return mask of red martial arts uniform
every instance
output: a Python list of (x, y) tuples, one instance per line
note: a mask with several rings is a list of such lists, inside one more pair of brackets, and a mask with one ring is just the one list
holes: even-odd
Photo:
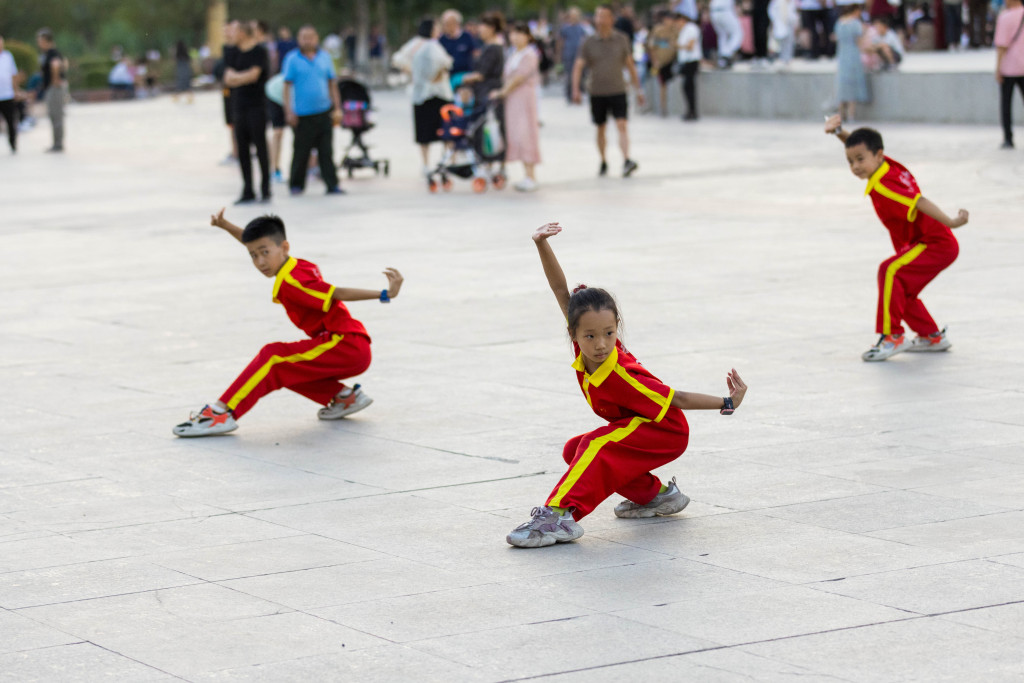
[(332, 299), (335, 288), (324, 281), (317, 267), (312, 263), (290, 257), (277, 274), (273, 291), (273, 302), (282, 304), (293, 323), (309, 335), (310, 339), (294, 342), (279, 342), (266, 345), (220, 398), (238, 419), (254, 406), (257, 401), (271, 391), (286, 387), (326, 407), (341, 389), (341, 380), (364, 373), (370, 363), (370, 339), (362, 323), (354, 319), (343, 303)]
[(563, 451), (563, 458), (571, 466), (553, 491), (546, 505), (574, 509), (573, 518), (579, 521), (615, 492), (640, 505), (648, 504), (660, 492), (661, 482), (650, 471), (676, 459), (685, 451), (688, 441), (688, 425), (681, 410), (670, 405), (675, 391), (664, 384), (639, 363), (618, 341), (615, 349), (593, 374), (587, 373), (579, 346), (573, 343), (577, 358), (573, 364), (583, 394), (596, 414), (608, 421), (608, 425), (568, 440)]
[(886, 156), (885, 161), (869, 180), (865, 193), (870, 195), (877, 214), (890, 233), (897, 254), (881, 263), (878, 273), (879, 294), (877, 316), (877, 333), (898, 335), (903, 333), (903, 320), (919, 335), (926, 336), (938, 332), (939, 328), (918, 296), (925, 286), (956, 259), (959, 249), (957, 241), (948, 227), (927, 215), (918, 212), (917, 205), (921, 194), (915, 179), (906, 168)]

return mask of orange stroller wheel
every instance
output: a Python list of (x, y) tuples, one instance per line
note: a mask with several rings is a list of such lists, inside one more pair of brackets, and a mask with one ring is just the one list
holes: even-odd
[(472, 184), (472, 188), (474, 192), (478, 193), (482, 193), (486, 191), (487, 187), (487, 180), (482, 177), (478, 177), (473, 179)]
[(502, 174), (499, 174), (493, 177), (492, 182), (495, 188), (499, 190), (504, 189), (507, 184), (507, 180), (506, 176)]

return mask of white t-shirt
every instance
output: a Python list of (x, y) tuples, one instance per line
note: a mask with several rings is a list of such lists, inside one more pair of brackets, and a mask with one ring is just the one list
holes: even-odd
[[(679, 34), (677, 41), (677, 62), (682, 63), (699, 61), (703, 58), (702, 47), (702, 37), (700, 29), (695, 22), (688, 21)], [(693, 44), (689, 50), (685, 48), (692, 40)]]
[(15, 95), (13, 80), (17, 73), (17, 68), (11, 51), (4, 50), (0, 55), (0, 101), (2, 101), (14, 99)]

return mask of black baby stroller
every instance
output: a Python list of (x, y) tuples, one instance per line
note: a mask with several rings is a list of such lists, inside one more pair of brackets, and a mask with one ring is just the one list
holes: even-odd
[(441, 161), (427, 176), (428, 188), (432, 193), (437, 191), (439, 186), (445, 191), (451, 191), (453, 184), (451, 176), (472, 180), (473, 191), (479, 193), (485, 192), (489, 182), (497, 189), (503, 189), (508, 181), (503, 168), (503, 149), (494, 150), (491, 139), (493, 132), (484, 130), (484, 124), (488, 119), (493, 107), (464, 108), (454, 104), (447, 104), (441, 108), (442, 126), (438, 133), (442, 141), (448, 143)]
[[(382, 171), (386, 178), (389, 174), (389, 160), (375, 160), (370, 157), (368, 149), (361, 137), (376, 125), (369, 121), (370, 96), (366, 87), (357, 81), (348, 79), (339, 81), (338, 86), (342, 110), (341, 128), (351, 130), (352, 138), (339, 165), (347, 171), (348, 178), (352, 178), (354, 169), (371, 168), (379, 175)], [(362, 154), (352, 156), (354, 150)]]

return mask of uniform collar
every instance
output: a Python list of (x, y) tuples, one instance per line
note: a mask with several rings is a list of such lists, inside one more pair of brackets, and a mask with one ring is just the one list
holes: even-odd
[(297, 264), (297, 259), (294, 257), (289, 257), (285, 264), (281, 267), (276, 276), (272, 294), (272, 299), (274, 303), (280, 303), (278, 299), (278, 295), (280, 288), (286, 277), (287, 277)]
[(890, 168), (888, 161), (883, 161), (883, 163), (869, 179), (865, 191), (865, 195), (869, 195), (881, 179), (883, 177), (889, 172)]
[(572, 367), (576, 370), (583, 373), (585, 378), (590, 385), (597, 387), (611, 374), (617, 364), (618, 358), (618, 349), (614, 347), (611, 353), (593, 374), (587, 374), (586, 367), (581, 352), (572, 364)]

